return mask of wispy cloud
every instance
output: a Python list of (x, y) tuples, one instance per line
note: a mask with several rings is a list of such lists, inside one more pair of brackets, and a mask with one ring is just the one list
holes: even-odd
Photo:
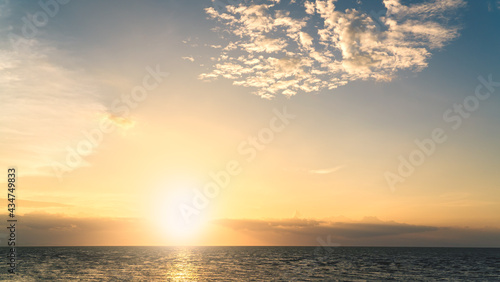
[(118, 116), (114, 114), (110, 113), (107, 113), (103, 118), (103, 119), (107, 119), (111, 121), (112, 123), (120, 128), (125, 129), (129, 129), (135, 126), (136, 121), (129, 117), (124, 117)]
[(109, 89), (105, 91), (102, 80), (75, 66), (78, 60), (68, 55), (65, 51), (60, 49), (58, 41), (46, 39), (41, 32), (35, 39), (20, 38), (17, 44), (10, 44), (10, 9), (22, 9), (6, 1), (0, 8), (6, 12), (0, 15), (0, 26), (8, 26), (8, 29), (0, 30), (0, 94), (0, 167), (16, 166), (22, 169), (23, 175), (54, 175), (51, 165), (54, 161), (65, 162), (69, 148), (85, 137), (83, 132), (98, 127), (101, 120), (105, 118), (124, 129), (131, 128), (134, 123), (130, 118), (122, 118), (111, 113)]
[(81, 135), (81, 131), (92, 126), (107, 109), (104, 104), (95, 83), (81, 71), (68, 69), (52, 62), (51, 58), (55, 56), (53, 48), (38, 42), (33, 42), (33, 47), (18, 51), (0, 50), (0, 56), (3, 60), (0, 66), (0, 104), (2, 109), (0, 113), (0, 141), (1, 153), (0, 164), (5, 167), (15, 165), (23, 168), (23, 173), (30, 174), (43, 174), (43, 167), (48, 166), (51, 160), (62, 155), (66, 146)]
[(194, 62), (194, 58), (191, 56), (184, 56), (186, 57), (182, 57), (182, 59), (187, 60), (191, 62)]
[[(50, 208), (62, 208), (71, 207), (72, 205), (65, 204), (61, 203), (42, 201), (22, 200), (17, 200), (17, 201), (23, 208), (23, 210), (29, 209)], [(8, 199), (4, 198), (0, 198), (0, 202), (4, 204), (5, 205), (7, 205), (8, 201)]]
[(321, 169), (309, 170), (308, 172), (312, 174), (328, 174), (333, 173), (345, 167), (343, 166), (345, 165), (341, 165), (339, 166), (328, 168)]
[[(264, 98), (271, 98), (279, 94), (290, 96), (300, 91), (311, 92), (323, 89), (331, 89), (344, 85), (353, 80), (370, 79), (385, 81), (391, 80), (401, 70), (420, 71), (426, 67), (432, 50), (441, 48), (447, 43), (458, 36), (458, 27), (447, 25), (445, 16), (450, 15), (466, 3), (462, 0), (436, 0), (408, 6), (401, 4), (399, 0), (383, 0), (387, 11), (379, 19), (374, 19), (367, 13), (354, 9), (340, 11), (336, 9), (336, 0), (318, 0), (299, 3), (289, 3), (287, 7), (279, 1), (267, 1), (261, 4), (247, 3), (226, 6), (225, 12), (210, 7), (205, 10), (209, 18), (219, 21), (223, 26), (218, 30), (232, 35), (210, 71), (199, 75), (201, 80), (213, 80), (221, 77), (233, 80), (235, 85), (256, 88), (255, 93)], [(299, 9), (303, 14), (296, 16)]]

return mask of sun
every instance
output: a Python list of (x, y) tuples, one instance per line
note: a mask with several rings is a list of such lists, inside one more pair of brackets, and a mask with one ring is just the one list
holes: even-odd
[(184, 204), (191, 202), (192, 193), (188, 193), (192, 190), (192, 187), (187, 185), (180, 185), (176, 187), (165, 187), (156, 192), (156, 196), (153, 202), (152, 216), (153, 222), (159, 232), (164, 233), (168, 238), (171, 245), (179, 245), (188, 244), (201, 236), (204, 228), (206, 224), (205, 215), (202, 210), (196, 217), (190, 217), (188, 221), (183, 215), (180, 208)]
[(194, 239), (198, 237), (202, 231), (204, 223), (201, 219), (187, 221), (183, 218), (178, 209), (176, 211), (172, 211), (165, 215), (163, 222), (163, 230), (176, 239)]

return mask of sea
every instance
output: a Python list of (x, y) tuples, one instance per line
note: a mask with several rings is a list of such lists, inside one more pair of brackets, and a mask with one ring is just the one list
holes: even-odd
[(8, 274), (7, 248), (0, 248), (5, 253), (1, 257), (1, 268), (0, 279), (4, 281), (500, 281), (500, 248), (420, 248), (398, 247), (17, 247), (16, 252), (16, 274)]

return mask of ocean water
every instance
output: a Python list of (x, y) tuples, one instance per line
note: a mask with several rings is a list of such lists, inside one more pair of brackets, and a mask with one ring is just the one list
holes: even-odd
[[(15, 281), (62, 281), (69, 280), (92, 281), (370, 281), (393, 280), (418, 281), (500, 281), (500, 249), (474, 248), (405, 248), (373, 247), (19, 247), (17, 251), (17, 275), (7, 274), (7, 259), (5, 254), (1, 256), (2, 271), (0, 275), (0, 280)], [(0, 248), (6, 254), (8, 248)]]

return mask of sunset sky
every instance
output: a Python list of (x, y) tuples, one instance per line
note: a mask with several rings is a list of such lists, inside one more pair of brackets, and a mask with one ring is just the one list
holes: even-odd
[[(500, 247), (500, 33), (500, 1), (431, 0), (419, 1), (316, 0), (116, 1), (16, 1), (0, 0), (0, 162), (3, 172), (0, 181), (6, 187), (8, 167), (17, 167), (17, 194), (18, 236), (20, 245), (258, 245), (485, 246)], [(2, 197), (2, 219), (7, 217), (6, 191)], [(0, 231), (0, 243), (5, 245), (6, 230)]]

